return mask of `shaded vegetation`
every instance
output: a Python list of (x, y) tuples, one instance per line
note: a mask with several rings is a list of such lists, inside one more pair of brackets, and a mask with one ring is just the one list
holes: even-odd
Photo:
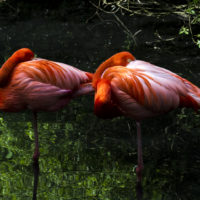
[(186, 1), (161, 1), (153, 0), (149, 1), (145, 0), (142, 1), (138, 0), (99, 0), (97, 5), (91, 1), (89, 2), (98, 10), (104, 12), (108, 14), (114, 15), (116, 19), (119, 23), (123, 25), (129, 35), (132, 35), (133, 39), (136, 34), (135, 34), (128, 29), (116, 15), (118, 14), (123, 15), (127, 15), (131, 16), (136, 15), (155, 16), (157, 17), (171, 15), (171, 14), (176, 15), (183, 21), (183, 25), (180, 29), (179, 34), (185, 35), (189, 35), (194, 43), (200, 48), (200, 34), (199, 30), (200, 20), (200, 0)]

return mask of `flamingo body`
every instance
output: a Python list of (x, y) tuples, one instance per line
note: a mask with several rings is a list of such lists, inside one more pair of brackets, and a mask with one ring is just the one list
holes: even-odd
[(200, 89), (189, 81), (164, 68), (158, 67), (147, 62), (138, 60), (134, 60), (125, 66), (111, 66), (104, 70), (98, 82), (95, 97), (95, 113), (101, 117), (107, 118), (112, 112), (115, 117), (114, 110), (117, 110), (118, 115), (124, 115), (129, 116), (136, 120), (140, 120), (168, 112), (178, 107), (190, 107), (196, 110), (200, 107)]
[(14, 112), (20, 111), (28, 108), (35, 111), (54, 111), (59, 109), (68, 104), (70, 100), (74, 97), (91, 92), (92, 88), (87, 83), (91, 82), (91, 74), (80, 70), (68, 65), (43, 59), (34, 59), (32, 60), (18, 63), (11, 72), (9, 77), (3, 87), (0, 88), (0, 110)]

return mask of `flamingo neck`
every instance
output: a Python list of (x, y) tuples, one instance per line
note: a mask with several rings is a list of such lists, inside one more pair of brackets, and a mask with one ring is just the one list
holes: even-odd
[(111, 58), (107, 60), (100, 65), (96, 71), (93, 77), (93, 81), (92, 85), (96, 90), (97, 86), (98, 82), (99, 82), (104, 71), (108, 68), (114, 65), (114, 64)]
[(112, 95), (111, 86), (109, 81), (104, 79), (100, 79), (102, 80), (97, 83), (97, 90), (95, 94), (94, 107), (94, 112), (98, 117), (106, 119), (107, 118), (111, 118), (119, 116), (123, 115), (122, 114), (120, 110), (118, 108), (114, 103), (114, 101)]

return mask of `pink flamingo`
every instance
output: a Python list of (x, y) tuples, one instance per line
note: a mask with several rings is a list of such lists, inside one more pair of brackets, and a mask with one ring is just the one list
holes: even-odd
[(34, 54), (29, 48), (22, 48), (15, 52), (3, 65), (0, 70), (0, 110), (10, 112), (17, 112), (28, 108), (33, 111), (33, 124), (35, 140), (35, 148), (33, 156), (34, 183), (33, 192), (33, 200), (37, 200), (37, 190), (39, 170), (39, 165), (38, 161), (39, 157), (39, 144), (38, 140), (37, 117), (37, 112), (42, 111), (55, 111), (60, 109), (67, 105), (71, 99), (81, 95), (88, 94), (93, 92), (92, 84), (91, 83), (93, 74), (85, 72), (68, 65), (43, 59), (34, 59)]
[(92, 78), (92, 74), (87, 72), (82, 71), (78, 69), (68, 65), (43, 59), (33, 59), (34, 53), (30, 49), (26, 48), (22, 48), (15, 52), (2, 66), (0, 70), (0, 110), (8, 112), (17, 112), (26, 109), (31, 109), (33, 112), (33, 124), (35, 139), (35, 148), (33, 158), (34, 162), (38, 162), (39, 154), (38, 132), (37, 127), (37, 111), (55, 111), (60, 109), (67, 105), (71, 99), (81, 95), (92, 93), (93, 89), (91, 84)]
[(155, 116), (166, 113), (178, 107), (190, 107), (196, 110), (200, 108), (200, 89), (192, 83), (170, 71), (141, 60), (136, 60), (133, 55), (128, 52), (121, 52), (114, 55), (101, 64), (96, 71), (93, 77), (93, 86), (95, 90), (94, 111), (96, 115), (102, 118), (110, 118), (123, 115), (128, 116), (136, 120), (137, 129), (138, 155), (138, 165), (136, 169), (137, 181), (141, 186), (143, 164), (141, 134), (140, 121), (146, 118), (154, 117)]

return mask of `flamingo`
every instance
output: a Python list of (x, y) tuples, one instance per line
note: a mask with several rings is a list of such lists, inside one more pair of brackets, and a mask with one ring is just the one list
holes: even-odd
[(34, 59), (34, 54), (29, 48), (23, 48), (18, 50), (4, 63), (0, 69), (0, 110), (8, 112), (18, 112), (27, 109), (31, 109), (33, 112), (33, 124), (35, 140), (35, 148), (33, 156), (33, 161), (37, 164), (39, 156), (39, 148), (37, 124), (37, 112), (42, 111), (56, 111), (62, 108), (68, 104), (72, 98), (82, 95), (92, 93), (93, 90), (91, 80), (92, 82), (92, 74), (87, 72), (82, 71), (78, 69), (68, 65), (43, 59)]
[(140, 186), (142, 179), (143, 161), (142, 152), (141, 131), (140, 122), (144, 119), (152, 117), (169, 112), (170, 111), (179, 107), (190, 107), (197, 111), (200, 107), (200, 89), (189, 81), (166, 69), (154, 65), (148, 62), (137, 60), (135, 58), (130, 52), (121, 52), (114, 55), (108, 59), (99, 66), (94, 74), (92, 84), (95, 90), (94, 107), (94, 112), (98, 117), (106, 119), (107, 118), (112, 118), (118, 116), (127, 116), (136, 120), (137, 138), (138, 164), (136, 168), (137, 182)]
[(37, 190), (39, 170), (39, 165), (38, 161), (40, 153), (39, 148), (37, 122), (37, 112), (42, 111), (56, 111), (67, 105), (71, 99), (85, 94), (89, 94), (93, 92), (92, 83), (92, 73), (85, 72), (63, 63), (51, 61), (43, 59), (34, 59), (34, 54), (29, 48), (23, 48), (18, 50), (4, 63), (0, 69), (0, 110), (8, 112), (18, 112), (27, 109), (31, 109), (33, 113), (33, 125), (35, 141), (35, 148), (33, 156), (34, 183), (33, 192), (33, 200), (37, 200)]

